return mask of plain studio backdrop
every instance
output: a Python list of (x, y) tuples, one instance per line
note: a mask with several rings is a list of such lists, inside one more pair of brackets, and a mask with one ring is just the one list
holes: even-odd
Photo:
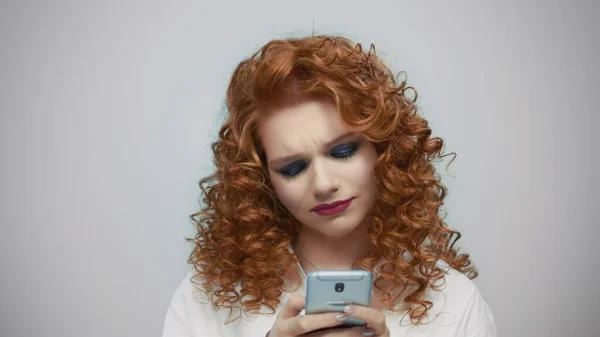
[(186, 262), (191, 247), (183, 240), (195, 233), (188, 216), (199, 208), (198, 180), (213, 170), (210, 148), (224, 114), (224, 93), (235, 65), (272, 38), (321, 34), (338, 34), (350, 37), (368, 49), (371, 43), (396, 73), (406, 70), (409, 84), (417, 88), (421, 109), (436, 134), (446, 141), (446, 151), (459, 155), (446, 171), (444, 164), (439, 170), (449, 191), (445, 206), (448, 224), (462, 231), (460, 248), (471, 255), (481, 274), (475, 282), (493, 310), (501, 336), (598, 336), (600, 325), (596, 204), (599, 199), (597, 172), (599, 61), (599, 5), (593, 2), (521, 1), (422, 2), (412, 1), (273, 1), (203, 2), (121, 1), (3, 1), (0, 7), (0, 67), (1, 242), (0, 333), (2, 337), (48, 336), (65, 337), (160, 336), (169, 300), (188, 269)]

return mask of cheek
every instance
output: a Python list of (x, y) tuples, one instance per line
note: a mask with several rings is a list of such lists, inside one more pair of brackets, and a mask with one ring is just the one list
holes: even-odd
[(368, 188), (375, 182), (372, 176), (372, 171), (369, 166), (364, 165), (360, 165), (349, 171), (348, 177), (348, 181), (357, 187), (361, 189)]
[(302, 192), (297, 184), (292, 183), (283, 179), (279, 177), (271, 176), (271, 182), (275, 192), (278, 198), (285, 207), (289, 209), (292, 209), (299, 206), (299, 201), (302, 200)]
[(364, 187), (367, 187), (375, 183), (373, 175), (373, 171), (376, 159), (375, 154), (369, 151), (359, 158), (355, 163), (356, 163), (352, 169), (347, 171), (350, 179), (356, 183)]

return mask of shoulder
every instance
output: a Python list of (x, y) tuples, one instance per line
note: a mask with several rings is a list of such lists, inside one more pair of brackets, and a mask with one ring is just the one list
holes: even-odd
[(474, 282), (464, 274), (453, 268), (443, 261), (439, 261), (437, 265), (444, 273), (444, 277), (437, 282), (436, 283), (436, 289), (432, 288), (428, 288), (427, 291), (428, 296), (436, 299), (445, 298), (446, 307), (459, 308), (463, 308), (469, 306), (469, 303), (476, 299), (480, 298), (481, 296)]
[[(203, 336), (222, 337), (234, 336), (239, 337), (263, 335), (270, 329), (275, 318), (275, 315), (248, 315), (235, 308), (231, 310), (227, 309), (216, 310), (211, 300), (210, 294), (199, 290), (192, 280), (194, 270), (188, 272), (176, 290), (169, 305), (165, 319), (162, 337), (199, 337)], [(242, 318), (236, 320), (230, 318), (239, 316)]]
[(432, 302), (432, 306), (428, 312), (427, 316), (422, 325), (412, 327), (407, 316), (401, 319), (398, 325), (409, 326), (407, 330), (416, 336), (423, 334), (449, 337), (453, 336), (470, 337), (493, 337), (497, 335), (494, 317), (486, 301), (474, 283), (465, 275), (443, 262), (437, 265), (445, 272), (444, 278), (436, 283), (436, 288), (427, 288), (424, 295), (424, 299)]
[(204, 328), (202, 330), (212, 336), (220, 336), (219, 328), (216, 324), (215, 313), (212, 309), (212, 305), (208, 302), (208, 297), (197, 290), (192, 283), (193, 269), (186, 274), (173, 295), (167, 311), (163, 328), (163, 337), (195, 337), (198, 325)]
[(495, 322), (494, 317), (486, 301), (473, 281), (465, 275), (457, 270), (451, 267), (445, 261), (439, 261), (438, 266), (445, 272), (444, 279), (439, 282), (439, 289), (427, 288), (427, 295), (434, 304), (432, 312), (434, 314), (448, 325), (452, 324), (458, 335), (469, 337), (472, 336), (496, 336)]

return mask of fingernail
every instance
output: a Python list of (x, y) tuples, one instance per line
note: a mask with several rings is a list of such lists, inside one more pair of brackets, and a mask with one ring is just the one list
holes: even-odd
[(348, 305), (344, 306), (344, 312), (347, 313), (351, 314), (354, 313), (353, 307), (351, 305)]
[(366, 329), (362, 331), (362, 335), (365, 336), (373, 336), (375, 333), (376, 332), (368, 329)]
[(347, 316), (343, 314), (338, 314), (336, 317), (337, 321), (345, 321), (347, 318)]

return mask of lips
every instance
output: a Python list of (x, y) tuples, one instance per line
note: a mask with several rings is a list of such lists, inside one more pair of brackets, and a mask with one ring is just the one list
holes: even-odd
[(351, 203), (354, 198), (348, 198), (350, 199), (336, 201), (330, 204), (321, 204), (316, 206), (311, 210), (320, 215), (325, 215), (323, 216), (331, 215), (339, 213), (343, 211), (350, 206)]
[(330, 209), (345, 203), (353, 199), (351, 198), (344, 200), (339, 200), (334, 202), (330, 204), (322, 204), (315, 206), (312, 210), (314, 211), (326, 209)]

